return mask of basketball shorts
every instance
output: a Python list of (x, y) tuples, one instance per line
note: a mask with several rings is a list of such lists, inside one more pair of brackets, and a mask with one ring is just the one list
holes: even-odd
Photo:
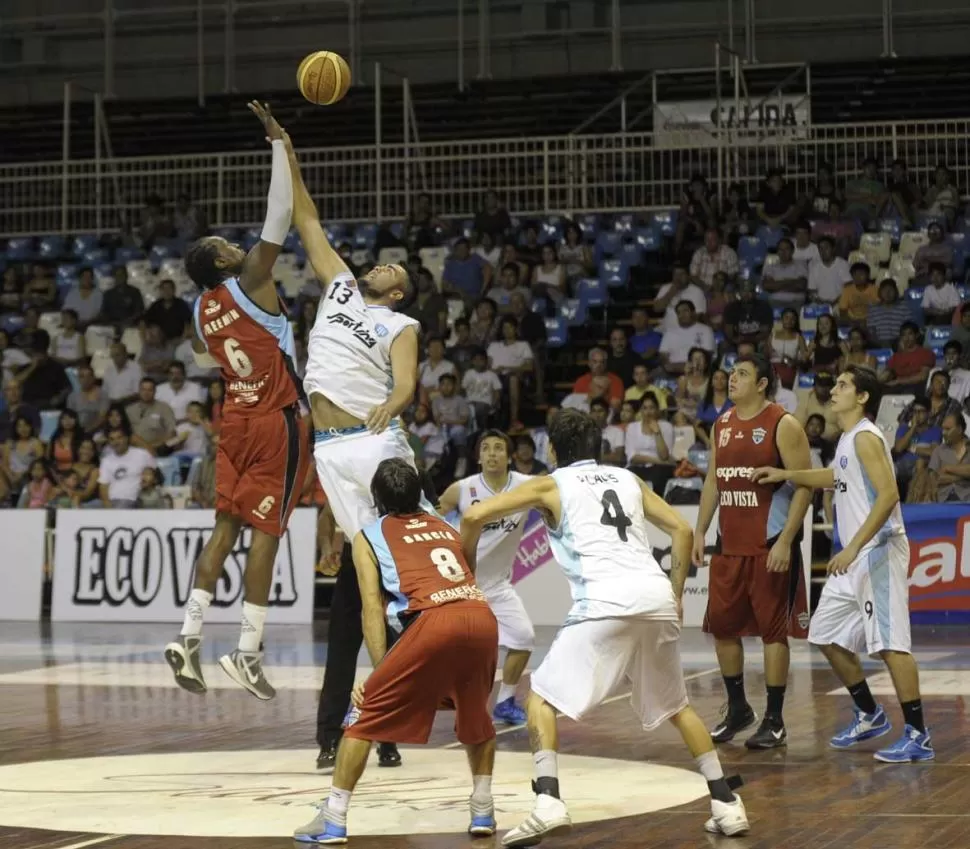
[(483, 590), (487, 601), (498, 622), (498, 645), (507, 649), (526, 651), (533, 651), (535, 643), (535, 634), (532, 622), (519, 595), (514, 588), (510, 580), (506, 579)]
[(679, 651), (680, 623), (675, 619), (650, 619), (629, 617), (579, 621), (562, 627), (542, 662), (531, 678), (531, 690), (570, 719), (578, 721), (607, 699), (632, 688), (632, 704), (645, 731), (653, 729), (686, 707), (688, 702)]
[[(316, 431), (314, 442), (314, 455), (318, 476), (332, 509), (337, 524), (344, 533), (347, 540), (351, 542), (360, 530), (378, 519), (371, 492), (371, 482), (378, 466), (385, 459), (402, 458), (415, 467), (415, 459), (406, 435), (396, 421), (382, 433), (374, 434), (363, 425), (336, 431)], [(422, 507), (436, 516), (434, 508), (422, 495)]]
[(898, 535), (865, 550), (845, 574), (831, 576), (827, 579), (811, 622), (808, 640), (815, 645), (837, 645), (851, 652), (874, 654), (886, 650), (910, 653), (911, 645), (908, 583), (909, 545), (905, 536)]
[(260, 416), (246, 417), (225, 417), (222, 423), (216, 458), (216, 511), (239, 517), (244, 523), (278, 538), (282, 537), (293, 509), (297, 505), (308, 471), (310, 459), (309, 429), (306, 422), (295, 407)]
[(800, 542), (792, 545), (789, 569), (784, 572), (769, 572), (767, 568), (768, 555), (744, 556), (712, 555), (709, 574), (708, 603), (702, 630), (718, 638), (760, 637), (765, 643), (786, 643), (789, 637), (804, 639), (807, 635), (809, 620), (808, 594), (801, 557)]
[(456, 602), (421, 612), (377, 666), (365, 684), (364, 700), (358, 719), (343, 732), (351, 738), (399, 743), (422, 744), (428, 742), (437, 710), (444, 703), (456, 710), (455, 729), (459, 741), (465, 745), (475, 745), (494, 738), (495, 730), (488, 708), (497, 666), (498, 631), (495, 617), (487, 606), (480, 603)]

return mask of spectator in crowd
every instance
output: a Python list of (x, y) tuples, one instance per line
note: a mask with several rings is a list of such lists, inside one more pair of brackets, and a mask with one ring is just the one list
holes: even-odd
[(421, 267), (417, 274), (417, 293), (415, 301), (406, 312), (410, 317), (420, 321), (423, 334), (430, 336), (443, 336), (447, 331), (448, 305), (444, 297), (439, 293), (431, 272), (427, 268)]
[(712, 354), (716, 349), (713, 332), (709, 326), (697, 322), (693, 305), (690, 301), (682, 300), (677, 305), (678, 325), (665, 332), (659, 351), (664, 371), (671, 376), (678, 376), (683, 373), (691, 350), (696, 347), (702, 348)]
[(473, 225), (475, 232), (482, 235), (487, 234), (495, 241), (501, 240), (512, 227), (511, 220), (507, 210), (501, 205), (497, 192), (489, 189), (485, 194), (482, 209), (476, 214)]
[(4, 387), (24, 366), (30, 364), (30, 357), (23, 350), (11, 346), (9, 335), (5, 330), (0, 329), (0, 368), (2, 368), (2, 379)]
[(475, 352), (481, 348), (471, 341), (469, 321), (465, 318), (461, 317), (455, 320), (453, 328), (455, 341), (450, 347), (446, 348), (445, 358), (454, 364), (461, 375), (470, 367)]
[(570, 221), (565, 229), (563, 242), (558, 251), (560, 262), (564, 265), (567, 282), (574, 286), (576, 281), (593, 273), (595, 268), (589, 246), (583, 242), (581, 229), (574, 223)]
[(960, 363), (962, 368), (970, 368), (970, 308), (965, 308), (957, 311), (960, 313), (958, 322), (956, 318), (951, 332), (950, 341), (960, 343), (962, 350), (962, 354)]
[(811, 219), (818, 218), (827, 218), (830, 214), (830, 204), (834, 201), (844, 207), (844, 196), (835, 183), (832, 165), (825, 163), (818, 165), (816, 182), (809, 186), (804, 205), (806, 216)]
[(65, 368), (49, 356), (50, 340), (47, 332), (40, 329), (34, 339), (34, 346), (31, 352), (31, 363), (17, 374), (21, 384), (24, 401), (40, 409), (53, 409), (61, 407), (72, 389)]
[(834, 385), (834, 379), (832, 375), (827, 373), (816, 373), (813, 388), (799, 403), (795, 415), (800, 424), (805, 426), (810, 416), (815, 415), (821, 415), (826, 423), (823, 438), (830, 442), (837, 439), (840, 433), (837, 417), (831, 409), (831, 391)]
[(540, 261), (533, 267), (531, 277), (531, 288), (534, 295), (540, 297), (545, 297), (550, 304), (559, 305), (569, 296), (565, 266), (559, 261), (558, 253), (555, 244), (549, 241), (540, 248)]
[(78, 489), (77, 493), (79, 504), (84, 504), (92, 501), (98, 497), (99, 491), (99, 468), (100, 462), (96, 444), (92, 438), (83, 438), (78, 446), (77, 459), (73, 468), (78, 480)]
[(180, 241), (186, 244), (196, 241), (207, 233), (208, 229), (204, 210), (199, 204), (192, 202), (188, 194), (183, 192), (177, 196), (173, 219), (175, 235)]
[(72, 391), (68, 397), (67, 402), (68, 407), (77, 413), (82, 433), (93, 434), (103, 425), (110, 402), (106, 392), (98, 385), (92, 368), (85, 364), (78, 367), (78, 388)]
[(41, 424), (40, 411), (32, 405), (24, 402), (21, 383), (16, 379), (12, 379), (5, 384), (3, 393), (4, 397), (4, 402), (0, 411), (0, 439), (6, 440), (10, 439), (14, 432), (14, 423), (18, 417), (24, 417), (28, 419), (35, 431), (39, 431)]
[(162, 198), (156, 194), (151, 194), (146, 198), (146, 202), (141, 214), (141, 219), (140, 223), (132, 235), (135, 241), (145, 250), (150, 250), (158, 240), (170, 238), (173, 232), (171, 221), (165, 210)]
[(495, 272), (501, 259), (502, 251), (501, 247), (495, 240), (491, 234), (485, 232), (477, 235), (478, 242), (473, 249), (473, 253), (484, 259)]
[(929, 266), (929, 284), (925, 289), (921, 304), (927, 324), (938, 325), (951, 325), (954, 310), (960, 306), (962, 301), (960, 294), (952, 282), (947, 281), (946, 269), (941, 262), (932, 262)]
[(54, 493), (55, 487), (47, 466), (43, 460), (37, 459), (30, 464), (26, 483), (21, 492), (17, 504), (17, 508), (38, 509), (46, 508)]
[(466, 371), (461, 383), (465, 396), (475, 413), (475, 423), (479, 428), (491, 427), (498, 412), (502, 396), (502, 383), (497, 374), (488, 367), (488, 355), (479, 347), (473, 354), (471, 368)]
[(609, 424), (610, 408), (606, 401), (600, 398), (590, 402), (590, 415), (601, 429), (603, 442), (601, 461), (607, 464), (625, 466), (625, 436), (623, 428)]
[(58, 289), (51, 269), (45, 265), (38, 263), (33, 266), (33, 275), (25, 288), (23, 301), (26, 308), (33, 308), (40, 312), (53, 310), (57, 306), (58, 294)]
[(834, 242), (832, 237), (824, 236), (818, 242), (819, 259), (809, 265), (808, 278), (808, 292), (811, 299), (822, 304), (835, 305), (840, 299), (844, 289), (852, 280), (852, 273), (846, 260), (836, 255)]
[(640, 405), (640, 419), (627, 427), (625, 435), (625, 449), (628, 468), (644, 480), (649, 482), (657, 494), (662, 496), (667, 482), (672, 476), (674, 468), (672, 454), (674, 439), (673, 426), (661, 417), (656, 398), (647, 392)]
[[(205, 384), (220, 373), (218, 368), (209, 368), (198, 365), (195, 358), (192, 346), (194, 334), (190, 334), (180, 341), (173, 352), (173, 358), (184, 366), (187, 377), (192, 380)], [(304, 344), (304, 340), (295, 332), (295, 341), (297, 345)]]
[[(201, 467), (191, 483), (191, 500), (189, 506), (204, 509), (214, 509), (216, 495), (215, 490), (215, 468), (219, 437), (218, 434), (213, 434), (209, 439)], [(316, 479), (315, 470), (311, 469), (315, 481)]]
[(778, 262), (772, 265), (766, 265), (762, 277), (762, 287), (768, 294), (768, 302), (773, 307), (800, 306), (804, 304), (807, 296), (808, 272), (806, 264), (793, 258), (794, 244), (789, 238), (782, 238), (777, 245)]
[(889, 393), (911, 392), (924, 386), (935, 363), (935, 356), (931, 350), (922, 347), (922, 333), (915, 323), (907, 321), (901, 327), (896, 351), (888, 361), (886, 369), (881, 373), (880, 378)]
[(206, 453), (209, 441), (209, 436), (205, 424), (203, 403), (194, 400), (187, 405), (185, 419), (177, 423), (175, 437), (170, 441), (169, 446), (175, 454), (181, 458), (189, 461)]
[(800, 323), (799, 314), (795, 309), (787, 308), (782, 312), (780, 326), (773, 328), (772, 334), (769, 340), (770, 359), (779, 378), (786, 377), (790, 383), (794, 380), (799, 362), (803, 363), (809, 359), (808, 349), (800, 330)]
[(880, 282), (878, 289), (879, 302), (870, 307), (867, 314), (866, 326), (869, 337), (876, 346), (886, 348), (893, 347), (899, 337), (902, 326), (911, 320), (910, 308), (900, 299), (898, 287), (894, 279), (886, 278)]
[[(950, 383), (950, 376), (944, 370), (938, 370), (928, 379), (926, 396), (919, 395), (921, 401), (925, 401), (927, 406), (926, 422), (931, 427), (942, 427), (943, 420), (947, 415), (960, 413), (960, 403), (949, 395)], [(899, 416), (899, 421), (903, 423), (910, 423), (917, 405), (915, 400), (904, 408)]]
[(960, 342), (951, 338), (943, 347), (944, 360), (941, 368), (932, 370), (927, 387), (928, 392), (934, 376), (942, 371), (949, 377), (949, 397), (962, 404), (970, 394), (970, 371), (962, 366), (963, 354), (963, 347)]
[(909, 484), (918, 470), (918, 461), (922, 459), (924, 467), (928, 463), (934, 448), (942, 442), (942, 429), (938, 426), (930, 426), (929, 421), (929, 400), (921, 396), (915, 399), (910, 406), (911, 414), (908, 422), (899, 425), (892, 451), (895, 461), (896, 475), (901, 497), (905, 500), (908, 492)]
[[(683, 375), (678, 379), (675, 399), (677, 410), (674, 421), (675, 425), (684, 426), (692, 423), (696, 417), (697, 410), (707, 393), (709, 387), (712, 368), (712, 357), (710, 352), (701, 348), (694, 348), (690, 350)], [(654, 398), (659, 410), (659, 399)]]
[(143, 374), (158, 383), (162, 382), (166, 379), (169, 365), (174, 359), (175, 344), (173, 340), (165, 337), (164, 331), (158, 324), (150, 323), (145, 327), (143, 344), (139, 356), (139, 363)]
[(661, 326), (664, 333), (676, 327), (678, 323), (676, 305), (685, 300), (694, 304), (695, 314), (702, 316), (707, 312), (707, 298), (705, 290), (691, 280), (688, 269), (680, 264), (674, 264), (672, 282), (663, 285), (658, 291), (653, 304), (653, 308), (655, 313), (663, 316)]
[(138, 325), (144, 313), (144, 303), (141, 291), (129, 283), (126, 266), (120, 265), (114, 269), (114, 285), (104, 293), (102, 301), (102, 318), (107, 324), (124, 329)]
[(146, 468), (142, 470), (136, 506), (141, 509), (169, 509), (173, 506), (171, 497), (163, 491), (162, 487), (164, 480), (160, 471), (156, 468)]
[(706, 302), (706, 310), (707, 322), (715, 331), (723, 329), (723, 317), (728, 305), (732, 300), (727, 291), (727, 280), (723, 272), (719, 272), (714, 275), (711, 290), (707, 293)]
[(533, 353), (537, 353), (546, 343), (547, 335), (545, 324), (542, 318), (528, 309), (529, 297), (524, 291), (517, 291), (512, 294), (510, 301), (510, 316), (517, 321), (519, 337), (533, 348)]
[(796, 195), (794, 190), (784, 177), (780, 170), (772, 170), (767, 176), (765, 183), (762, 188), (757, 206), (757, 214), (762, 223), (770, 227), (779, 227), (792, 224), (797, 218), (798, 214)]
[(103, 294), (96, 284), (93, 271), (90, 267), (81, 267), (77, 281), (67, 294), (63, 304), (63, 309), (73, 311), (77, 318), (77, 323), (82, 329), (98, 321), (101, 314), (103, 303)]
[(431, 337), (427, 343), (427, 358), (419, 364), (418, 375), (418, 381), (425, 403), (430, 405), (430, 400), (439, 392), (440, 380), (441, 376), (445, 374), (456, 374), (456, 369), (453, 363), (445, 359), (445, 343), (440, 337)]
[(731, 284), (739, 271), (739, 263), (737, 254), (733, 249), (722, 243), (720, 231), (716, 227), (710, 226), (706, 231), (704, 237), (704, 245), (696, 250), (692, 257), (689, 270), (692, 281), (706, 290), (711, 288), (714, 275), (718, 272), (723, 272)]
[(515, 439), (515, 448), (512, 460), (512, 469), (522, 474), (531, 475), (537, 475), (546, 474), (549, 470), (547, 466), (536, 457), (536, 444), (532, 437), (527, 434), (520, 434)]
[(25, 351), (31, 351), (34, 347), (37, 336), (41, 331), (39, 327), (40, 311), (35, 307), (27, 307), (24, 312), (24, 324), (17, 333), (14, 340), (14, 344), (19, 348)]
[(831, 315), (825, 314), (818, 318), (815, 335), (807, 350), (806, 363), (815, 373), (824, 372), (835, 375), (841, 371), (841, 364), (846, 352), (845, 345), (841, 342), (835, 322)]
[(820, 260), (820, 253), (818, 245), (811, 240), (811, 225), (806, 221), (799, 221), (795, 226), (794, 232), (793, 255), (794, 260), (805, 264), (806, 268), (810, 271), (812, 264)]
[(953, 265), (953, 247), (944, 240), (944, 230), (940, 223), (935, 221), (930, 223), (927, 229), (927, 236), (929, 241), (918, 248), (912, 262), (916, 273), (916, 283), (920, 285), (926, 285), (933, 265), (937, 262), (943, 266), (944, 274), (944, 279), (948, 279)]
[(127, 350), (121, 342), (114, 342), (110, 348), (110, 362), (106, 364), (102, 380), (102, 385), (110, 402), (118, 402), (126, 404), (137, 398), (139, 386), (143, 377), (143, 372), (140, 365), (129, 358)]
[(528, 266), (528, 277), (531, 281), (532, 269), (542, 261), (542, 246), (538, 240), (538, 226), (533, 222), (528, 222), (522, 229), (522, 239), (517, 250), (518, 259)]
[(440, 429), (431, 416), (430, 408), (422, 403), (415, 406), (413, 422), (409, 426), (409, 431), (421, 441), (425, 470), (431, 472), (441, 460), (446, 449), (446, 441)]
[(168, 368), (168, 382), (160, 384), (157, 388), (156, 397), (158, 401), (168, 406), (175, 416), (176, 424), (185, 421), (188, 417), (188, 406), (193, 403), (201, 403), (205, 398), (205, 390), (197, 384), (186, 379), (185, 365), (178, 361), (173, 361)]
[(474, 345), (486, 348), (497, 337), (498, 323), (496, 319), (496, 307), (494, 302), (487, 298), (483, 298), (476, 303), (470, 322), (470, 339)]
[(491, 284), (493, 273), (491, 265), (479, 256), (472, 254), (469, 239), (460, 238), (454, 243), (451, 256), (446, 260), (442, 274), (443, 290), (445, 294), (462, 298), (466, 304), (476, 303)]
[(23, 300), (22, 285), (17, 267), (11, 266), (3, 270), (2, 281), (0, 285), (0, 314), (15, 313), (20, 313), (23, 306)]
[(846, 203), (845, 211), (848, 216), (856, 218), (866, 224), (878, 217), (879, 212), (885, 203), (887, 198), (886, 188), (879, 176), (879, 164), (874, 158), (870, 157), (863, 162), (862, 175), (847, 182), (845, 191)]
[(751, 280), (740, 280), (737, 300), (729, 303), (724, 312), (724, 331), (726, 338), (733, 348), (737, 348), (744, 340), (760, 345), (768, 339), (772, 331), (774, 321), (772, 308), (767, 302), (757, 297), (755, 283)]
[(441, 430), (444, 440), (453, 447), (457, 460), (454, 473), (456, 478), (463, 478), (467, 472), (468, 454), (468, 436), (471, 418), (471, 409), (468, 401), (457, 393), (457, 379), (455, 374), (443, 374), (439, 381), (439, 392), (432, 401), (432, 415)]
[(151, 377), (144, 377), (139, 386), (139, 399), (126, 408), (126, 413), (132, 427), (132, 436), (139, 445), (158, 456), (164, 456), (170, 453), (167, 443), (175, 436), (176, 421), (172, 408), (156, 399), (156, 383)]
[(503, 268), (510, 265), (518, 269), (518, 277), (519, 285), (528, 288), (531, 282), (531, 274), (532, 266), (520, 258), (518, 246), (511, 242), (507, 242), (503, 247), (500, 261), (498, 267)]
[(660, 387), (650, 383), (648, 367), (644, 364), (637, 364), (633, 370), (633, 384), (625, 390), (624, 401), (630, 400), (640, 402), (646, 393), (652, 393), (655, 397), (662, 413), (666, 413), (668, 406), (667, 392)]
[(562, 399), (561, 406), (565, 409), (573, 409), (588, 413), (592, 402), (597, 399), (603, 399), (610, 403), (611, 409), (616, 409), (616, 405), (610, 400), (611, 381), (607, 375), (596, 375), (589, 381), (587, 393), (581, 393), (574, 391)]
[(698, 438), (709, 448), (709, 437), (713, 424), (718, 417), (733, 405), (728, 396), (728, 385), (729, 377), (728, 372), (723, 369), (715, 369), (712, 374), (702, 403), (697, 407), (696, 416)]
[(131, 445), (128, 432), (118, 426), (109, 432), (110, 450), (103, 452), (100, 462), (99, 475), (100, 498), (103, 506), (123, 509), (136, 507), (141, 486), (141, 474), (146, 468), (153, 469), (157, 466), (155, 458), (145, 449)]
[(16, 498), (27, 479), (27, 474), (33, 462), (44, 457), (45, 453), (44, 447), (37, 435), (37, 429), (28, 416), (18, 415), (14, 419), (11, 435), (4, 444), (3, 453), (2, 474), (0, 474), (0, 494), (4, 500), (11, 497)]
[(930, 457), (928, 467), (931, 474), (932, 488), (935, 493), (935, 500), (940, 503), (953, 502), (970, 502), (970, 440), (967, 439), (965, 418), (958, 413), (947, 416), (942, 422), (943, 442), (935, 447)]
[(642, 358), (630, 349), (625, 330), (617, 326), (611, 330), (609, 338), (609, 350), (606, 370), (619, 376), (624, 385), (628, 385), (632, 382), (633, 370), (636, 365), (642, 364)]
[(112, 430), (120, 428), (130, 435), (131, 431), (131, 424), (126, 411), (126, 405), (117, 402), (111, 404), (106, 415), (104, 424), (100, 431), (93, 437), (100, 450), (105, 450), (105, 445), (110, 450), (109, 437)]
[(57, 426), (46, 448), (46, 459), (49, 469), (59, 476), (64, 474), (72, 469), (77, 460), (80, 444), (83, 438), (77, 414), (72, 410), (68, 408), (61, 412)]
[(506, 316), (500, 323), (501, 340), (491, 343), (486, 350), (491, 368), (499, 377), (508, 390), (510, 430), (522, 430), (521, 415), (521, 402), (523, 391), (523, 385), (535, 371), (534, 355), (530, 346), (518, 337), (518, 323), (512, 316)]
[(950, 224), (954, 221), (960, 198), (959, 191), (953, 182), (952, 175), (945, 165), (941, 164), (935, 169), (934, 183), (927, 191), (924, 197), (923, 208), (930, 215), (944, 216)]
[(824, 434), (827, 424), (824, 418), (821, 414), (816, 413), (809, 416), (805, 424), (805, 430), (808, 440), (814, 468), (826, 467), (834, 456), (835, 450), (834, 443), (825, 439)]
[(189, 307), (184, 300), (176, 297), (175, 282), (169, 279), (163, 279), (159, 285), (160, 297), (147, 310), (144, 317), (144, 322), (147, 328), (152, 325), (157, 325), (160, 329), (165, 340), (169, 341), (180, 340), (185, 334), (192, 320), (191, 312)]
[(607, 397), (612, 409), (617, 409), (624, 395), (623, 382), (618, 375), (609, 372), (607, 367), (608, 355), (606, 351), (596, 346), (589, 351), (588, 360), (589, 369), (574, 382), (572, 389), (572, 393), (583, 395), (589, 393), (593, 379), (598, 377), (604, 378), (608, 384)]
[(81, 486), (79, 477), (76, 470), (72, 469), (62, 476), (55, 487), (47, 506), (56, 509), (68, 509), (81, 507)]
[(205, 419), (208, 425), (210, 435), (218, 434), (221, 426), (224, 397), (224, 384), (221, 378), (216, 378), (208, 384), (208, 394), (204, 403), (205, 413)]
[(717, 218), (714, 205), (714, 197), (704, 176), (696, 173), (681, 195), (681, 202), (675, 234), (674, 253), (679, 256), (683, 250), (693, 249), (703, 239), (707, 229), (716, 226)]
[(910, 178), (906, 162), (901, 159), (895, 159), (892, 164), (887, 200), (882, 212), (883, 217), (897, 217), (902, 219), (906, 227), (912, 226), (915, 222), (915, 212), (922, 203), (922, 193), (917, 183)]
[(793, 415), (797, 412), (798, 404), (798, 398), (792, 389), (794, 382), (794, 376), (790, 380), (787, 376), (784, 378), (779, 378), (776, 385), (773, 400), (781, 406), (788, 413)]
[(852, 275), (852, 282), (847, 284), (843, 290), (836, 310), (841, 324), (863, 324), (869, 314), (869, 310), (879, 303), (879, 289), (872, 281), (869, 270), (869, 264), (862, 262), (857, 262), (852, 264), (850, 271)]
[(844, 355), (842, 368), (852, 365), (863, 366), (876, 370), (876, 358), (867, 352), (871, 346), (864, 330), (860, 327), (853, 327), (849, 333)]
[(662, 334), (651, 327), (649, 321), (648, 313), (646, 307), (633, 307), (631, 319), (633, 328), (633, 332), (629, 339), (629, 347), (645, 361), (651, 367), (655, 366), (662, 338)]
[(77, 330), (78, 320), (77, 312), (65, 307), (61, 313), (60, 328), (54, 332), (50, 347), (50, 357), (65, 367), (75, 366), (86, 359), (86, 352), (85, 337)]
[(741, 184), (732, 182), (729, 186), (721, 207), (720, 224), (724, 241), (730, 245), (736, 245), (740, 237), (750, 232), (755, 217)]
[(499, 279), (499, 286), (494, 286), (490, 288), (486, 296), (495, 303), (498, 313), (502, 315), (510, 313), (512, 308), (511, 302), (514, 295), (519, 293), (527, 303), (531, 301), (532, 295), (528, 287), (521, 285), (519, 278), (518, 267), (512, 263), (507, 263), (502, 267)]

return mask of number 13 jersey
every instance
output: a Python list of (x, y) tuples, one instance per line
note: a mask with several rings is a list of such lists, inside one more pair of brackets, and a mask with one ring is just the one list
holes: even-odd
[(215, 288), (204, 292), (196, 301), (193, 310), (195, 332), (219, 367), (225, 384), (223, 416), (260, 416), (291, 407), (303, 397), (301, 385), (295, 369), (295, 342), (289, 319), (281, 301), (278, 313), (268, 313), (260, 307), (244, 292), (237, 279), (230, 278)]
[(639, 479), (630, 471), (617, 467), (600, 465), (591, 460), (578, 462), (554, 471), (551, 475), (558, 487), (561, 504), (561, 518), (559, 527), (548, 529), (551, 547), (570, 584), (573, 603), (565, 624), (584, 620), (617, 617), (637, 617), (677, 620), (676, 602), (669, 579), (653, 555), (648, 538)]

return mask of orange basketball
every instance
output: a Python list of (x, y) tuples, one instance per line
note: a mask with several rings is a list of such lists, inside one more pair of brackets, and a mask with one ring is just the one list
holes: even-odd
[(319, 51), (309, 55), (300, 63), (297, 73), (297, 81), (300, 92), (309, 101), (318, 105), (331, 105), (342, 99), (348, 91), (351, 81), (351, 74), (348, 64), (339, 54), (327, 51)]

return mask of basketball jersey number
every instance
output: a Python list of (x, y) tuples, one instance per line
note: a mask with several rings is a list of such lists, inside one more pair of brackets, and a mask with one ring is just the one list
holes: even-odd
[(627, 530), (633, 523), (625, 513), (615, 490), (609, 489), (603, 493), (601, 501), (603, 508), (603, 513), (600, 520), (601, 524), (616, 528), (620, 541), (628, 542)]
[(339, 305), (344, 305), (352, 297), (353, 291), (348, 285), (336, 282), (332, 284), (330, 293), (327, 299), (336, 300)]
[(430, 558), (440, 574), (446, 579), (452, 582), (457, 583), (463, 581), (465, 577), (464, 569), (454, 554), (450, 549), (441, 547), (433, 549), (430, 553)]
[(238, 340), (234, 338), (227, 338), (224, 343), (224, 353), (233, 371), (241, 378), (248, 378), (253, 372), (253, 367), (252, 362), (242, 349)]

